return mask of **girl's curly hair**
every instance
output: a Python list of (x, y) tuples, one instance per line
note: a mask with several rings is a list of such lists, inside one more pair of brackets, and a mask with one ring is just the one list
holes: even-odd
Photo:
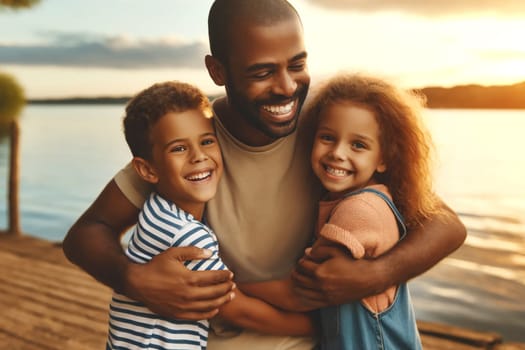
[(439, 201), (433, 190), (431, 162), (433, 151), (433, 146), (429, 132), (425, 128), (421, 119), (421, 115), (425, 104), (425, 98), (417, 93), (400, 89), (382, 79), (364, 75), (344, 73), (336, 76), (323, 84), (309, 103), (306, 112), (309, 118), (317, 119), (324, 107), (337, 103), (354, 103), (370, 109), (375, 115), (380, 131), (380, 144), (383, 160), (388, 168), (385, 172), (375, 174), (377, 181), (387, 186), (391, 192), (394, 202), (404, 217), (408, 227), (419, 225), (425, 219), (437, 212), (440, 208)]

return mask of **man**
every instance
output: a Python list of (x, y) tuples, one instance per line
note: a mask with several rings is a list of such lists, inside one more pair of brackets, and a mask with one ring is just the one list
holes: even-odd
[[(388, 287), (419, 275), (461, 245), (465, 237), (464, 227), (454, 214), (432, 218), (419, 230), (415, 230), (387, 254), (375, 260), (354, 260), (347, 253), (333, 249), (327, 249), (316, 256), (301, 257), (312, 236), (315, 213), (320, 187), (315, 181), (309, 166), (308, 142), (312, 131), (306, 120), (298, 118), (305, 99), (310, 81), (300, 19), (294, 8), (284, 0), (216, 0), (210, 11), (208, 24), (211, 53), (205, 60), (211, 77), (217, 85), (225, 86), (226, 96), (215, 101), (213, 105), (218, 136), (224, 159), (224, 175), (214, 199), (208, 205), (207, 220), (218, 236), (223, 260), (235, 274), (237, 283), (252, 283), (285, 278), (292, 270), (297, 294), (305, 304), (319, 306), (342, 303), (380, 292)], [(221, 305), (231, 299), (234, 286), (228, 271), (189, 272), (182, 266), (181, 261), (205, 256), (204, 252), (189, 248), (172, 248), (144, 265), (131, 264), (124, 256), (119, 241), (122, 233), (136, 221), (138, 210), (148, 191), (133, 175), (132, 168), (126, 167), (110, 182), (91, 206), (72, 227), (64, 242), (64, 250), (68, 258), (99, 280), (112, 288), (144, 303), (157, 313), (185, 319), (200, 319), (213, 317)], [(209, 349), (305, 349), (312, 348), (314, 343), (311, 339), (273, 337), (244, 331), (230, 338), (210, 336)], [(370, 275), (377, 276), (373, 282), (368, 279)]]

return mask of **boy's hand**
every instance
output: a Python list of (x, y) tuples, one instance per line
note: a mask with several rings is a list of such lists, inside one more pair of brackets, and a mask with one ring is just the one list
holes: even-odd
[(194, 247), (173, 247), (156, 256), (149, 262), (145, 264), (130, 264), (126, 272), (126, 284), (124, 293), (130, 297), (145, 303), (148, 308), (154, 312), (165, 317), (192, 320), (208, 319), (217, 314), (219, 307), (233, 298), (233, 290), (235, 286), (232, 279), (234, 274), (228, 270), (216, 271), (190, 271), (182, 263), (187, 260), (205, 259), (209, 257), (210, 252)]

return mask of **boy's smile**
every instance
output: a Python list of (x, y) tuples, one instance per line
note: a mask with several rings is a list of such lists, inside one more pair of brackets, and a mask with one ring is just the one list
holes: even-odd
[(150, 131), (150, 138), (152, 145), (152, 159), (150, 163), (154, 177), (156, 190), (165, 198), (177, 204), (177, 206), (190, 213), (197, 218), (201, 216), (204, 204), (214, 196), (223, 168), (220, 150), (211, 119), (206, 117), (201, 110), (189, 110), (182, 112), (170, 112), (160, 118)]

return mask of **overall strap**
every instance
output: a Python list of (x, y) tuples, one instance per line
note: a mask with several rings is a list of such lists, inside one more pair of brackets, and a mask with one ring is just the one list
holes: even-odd
[(398, 225), (399, 233), (400, 231), (400, 236), (399, 240), (403, 239), (406, 235), (407, 231), (406, 227), (404, 223), (404, 220), (401, 214), (398, 210), (393, 202), (387, 195), (382, 192), (372, 188), (364, 188), (351, 192), (347, 193), (343, 196), (345, 198), (365, 192), (373, 193), (381, 198), (385, 201), (392, 211), (396, 219)]

